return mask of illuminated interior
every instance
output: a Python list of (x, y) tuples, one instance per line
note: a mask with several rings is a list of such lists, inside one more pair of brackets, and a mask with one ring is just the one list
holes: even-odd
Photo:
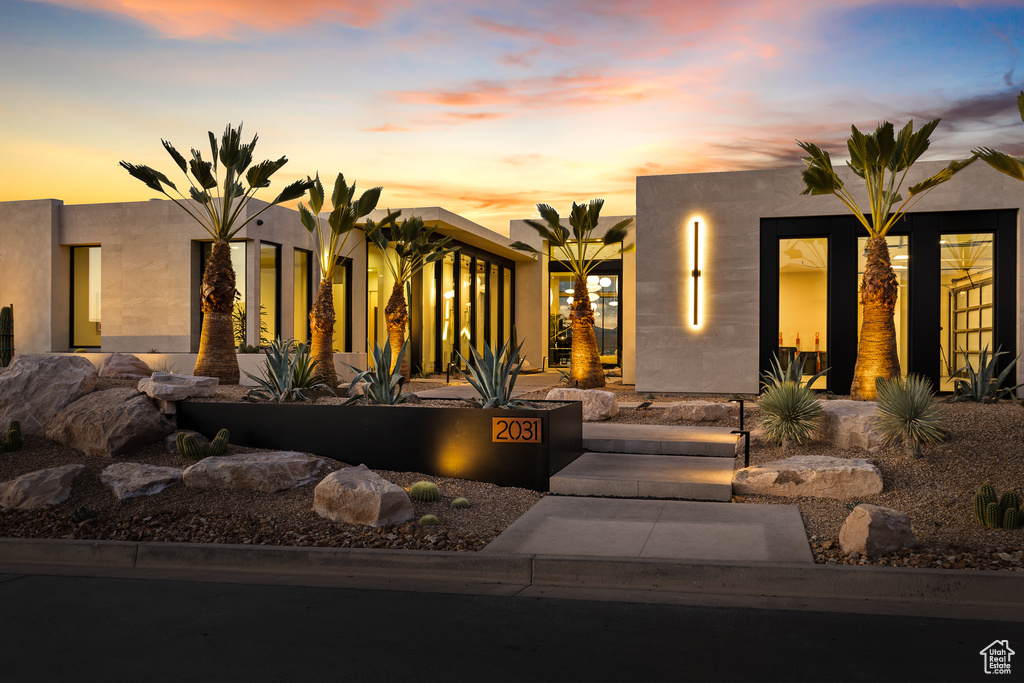
[(339, 257), (333, 273), (332, 284), (332, 293), (335, 315), (333, 335), (333, 349), (337, 352), (346, 352), (351, 351), (348, 334), (349, 316), (349, 287), (350, 261)]
[(311, 297), (312, 267), (312, 253), (295, 248), (293, 262), (293, 337), (297, 343), (307, 343), (309, 339), (309, 319), (308, 315), (312, 304)]
[(940, 235), (941, 282), (940, 391), (953, 391), (953, 378), (966, 376), (966, 372), (957, 373), (969, 363), (975, 370), (979, 368), (980, 352), (988, 346), (990, 354), (995, 351), (993, 347), (994, 259), (993, 233)]
[(72, 324), (71, 347), (101, 347), (101, 246), (71, 247), (72, 295)]
[[(779, 328), (778, 357), (783, 369), (787, 369), (798, 353), (804, 364), (802, 374), (805, 379), (828, 367), (828, 343), (827, 334), (828, 312), (828, 238), (779, 239)], [(815, 381), (811, 388), (825, 389), (827, 379), (823, 376)]]
[[(897, 351), (902, 376), (906, 376), (908, 369), (908, 330), (910, 293), (909, 284), (910, 261), (909, 256), (909, 236), (899, 236), (887, 235), (886, 240), (889, 250), (891, 264), (898, 281), (898, 296), (894, 316)], [(858, 289), (866, 266), (866, 257), (869, 237), (863, 236), (858, 238)], [(859, 337), (863, 316), (862, 306), (857, 306), (858, 315), (857, 328)]]
[(261, 242), (260, 247), (260, 323), (261, 334), (269, 343), (280, 336), (279, 322), (280, 300), (280, 246)]
[[(616, 274), (588, 275), (587, 286), (594, 315), (594, 331), (602, 364), (619, 365), (619, 309), (620, 301), (619, 290), (620, 276)], [(551, 272), (550, 277), (548, 363), (553, 367), (566, 367), (570, 365), (572, 336), (570, 309), (574, 291), (575, 277), (572, 273)]]

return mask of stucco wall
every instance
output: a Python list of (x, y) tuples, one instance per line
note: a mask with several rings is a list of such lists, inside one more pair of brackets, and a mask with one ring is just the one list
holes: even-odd
[[(802, 196), (801, 168), (771, 170), (637, 177), (637, 257), (636, 382), (638, 392), (756, 393), (758, 380), (760, 218), (846, 214), (845, 208), (834, 196)], [(928, 194), (914, 208), (929, 212), (1024, 208), (1024, 184), (977, 162)], [(692, 223), (699, 216), (705, 225), (701, 235), (703, 308), (701, 327), (691, 327), (690, 302)], [(906, 187), (942, 169), (946, 162), (923, 162), (914, 166)], [(839, 172), (862, 206), (866, 205), (862, 182), (844, 168)], [(1020, 326), (1024, 289), (1017, 285), (1017, 344), (1020, 349)], [(1020, 283), (1022, 242), (1018, 214), (1017, 269)], [(1018, 368), (1018, 377), (1024, 377), (1024, 369)]]

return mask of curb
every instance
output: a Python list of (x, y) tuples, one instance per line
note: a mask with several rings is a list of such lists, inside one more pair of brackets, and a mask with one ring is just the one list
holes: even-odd
[(797, 565), (685, 563), (668, 560), (373, 549), (315, 548), (304, 547), (0, 538), (0, 572), (15, 573), (115, 574), (122, 577), (196, 579), (203, 572), (279, 581), (284, 577), (333, 580), (348, 578), (445, 584), (504, 585), (526, 589), (548, 588), (643, 592), (657, 596), (723, 597), (843, 602), (864, 605), (871, 603), (937, 608), (966, 608), (994, 619), (1024, 620), (1024, 572), (994, 572), (917, 568), (897, 568), (802, 564)]

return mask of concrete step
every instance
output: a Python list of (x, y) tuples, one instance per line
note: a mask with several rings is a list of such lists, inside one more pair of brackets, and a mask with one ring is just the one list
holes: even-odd
[(671, 425), (583, 423), (583, 447), (585, 451), (609, 453), (624, 453), (658, 455), (680, 455), (734, 458), (743, 447), (739, 435), (730, 433), (730, 428), (716, 427), (675, 426)]
[(732, 493), (733, 459), (685, 456), (667, 457), (657, 455), (594, 453), (585, 453), (580, 457), (550, 478), (550, 491), (554, 494), (581, 496), (604, 496), (630, 498), (666, 498), (692, 500), (730, 502)]

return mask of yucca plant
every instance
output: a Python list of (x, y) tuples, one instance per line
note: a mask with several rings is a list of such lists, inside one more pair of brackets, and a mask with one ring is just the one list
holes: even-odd
[(523, 343), (513, 349), (509, 347), (513, 339), (509, 338), (496, 355), (489, 346), (485, 346), (483, 356), (474, 347), (470, 346), (471, 360), (467, 360), (456, 350), (459, 357), (467, 367), (465, 371), (460, 370), (466, 379), (480, 395), (480, 398), (469, 401), (482, 408), (499, 408), (525, 405), (524, 402), (512, 400), (511, 395), (518, 375), (523, 365), (523, 361), (517, 361)]
[[(404, 378), (401, 373), (401, 362), (409, 342), (404, 342), (393, 364), (390, 340), (386, 339), (383, 348), (375, 344), (371, 354), (373, 363), (372, 367), (364, 372), (346, 363), (356, 374), (351, 383), (352, 386), (364, 380), (367, 384), (364, 395), (369, 402), (377, 404), (395, 405), (405, 400), (401, 393), (404, 382)], [(354, 396), (345, 405), (358, 401), (361, 396)]]
[(767, 440), (781, 445), (784, 451), (788, 450), (793, 442), (799, 444), (809, 439), (817, 427), (823, 412), (812, 391), (807, 387), (791, 381), (785, 381), (765, 387), (758, 404), (763, 415), (760, 425)]
[(941, 418), (931, 382), (920, 375), (909, 374), (905, 380), (881, 378), (876, 378), (876, 401), (878, 414), (876, 425), (884, 441), (888, 444), (902, 443), (908, 455), (921, 458), (921, 446), (940, 442), (948, 436), (941, 426)]
[(803, 362), (798, 351), (787, 368), (783, 370), (778, 355), (774, 353), (770, 368), (764, 373), (761, 385), (766, 388), (770, 386), (790, 382), (810, 388), (816, 380), (827, 372), (829, 367), (813, 375), (806, 383), (802, 383), (803, 371)]
[(318, 389), (331, 390), (316, 371), (318, 360), (310, 357), (309, 347), (305, 344), (295, 345), (293, 338), (283, 341), (278, 337), (265, 352), (266, 357), (261, 378), (246, 372), (244, 373), (257, 383), (259, 387), (248, 392), (247, 397), (278, 402), (300, 399), (309, 400), (308, 392)]
[[(1014, 392), (1021, 384), (1010, 387), (1002, 386), (1017, 362), (1019, 356), (1012, 361), (997, 375), (997, 360), (1000, 355), (1007, 355), (1007, 352), (1002, 352), (999, 346), (989, 359), (987, 344), (981, 352), (979, 359), (979, 367), (976, 372), (968, 359), (965, 366), (957, 370), (956, 374), (966, 373), (967, 379), (955, 379), (954, 384), (954, 393), (951, 401), (969, 401), (990, 403), (999, 401), (1003, 397), (1012, 398)], [(960, 353), (966, 356), (962, 349)]]

